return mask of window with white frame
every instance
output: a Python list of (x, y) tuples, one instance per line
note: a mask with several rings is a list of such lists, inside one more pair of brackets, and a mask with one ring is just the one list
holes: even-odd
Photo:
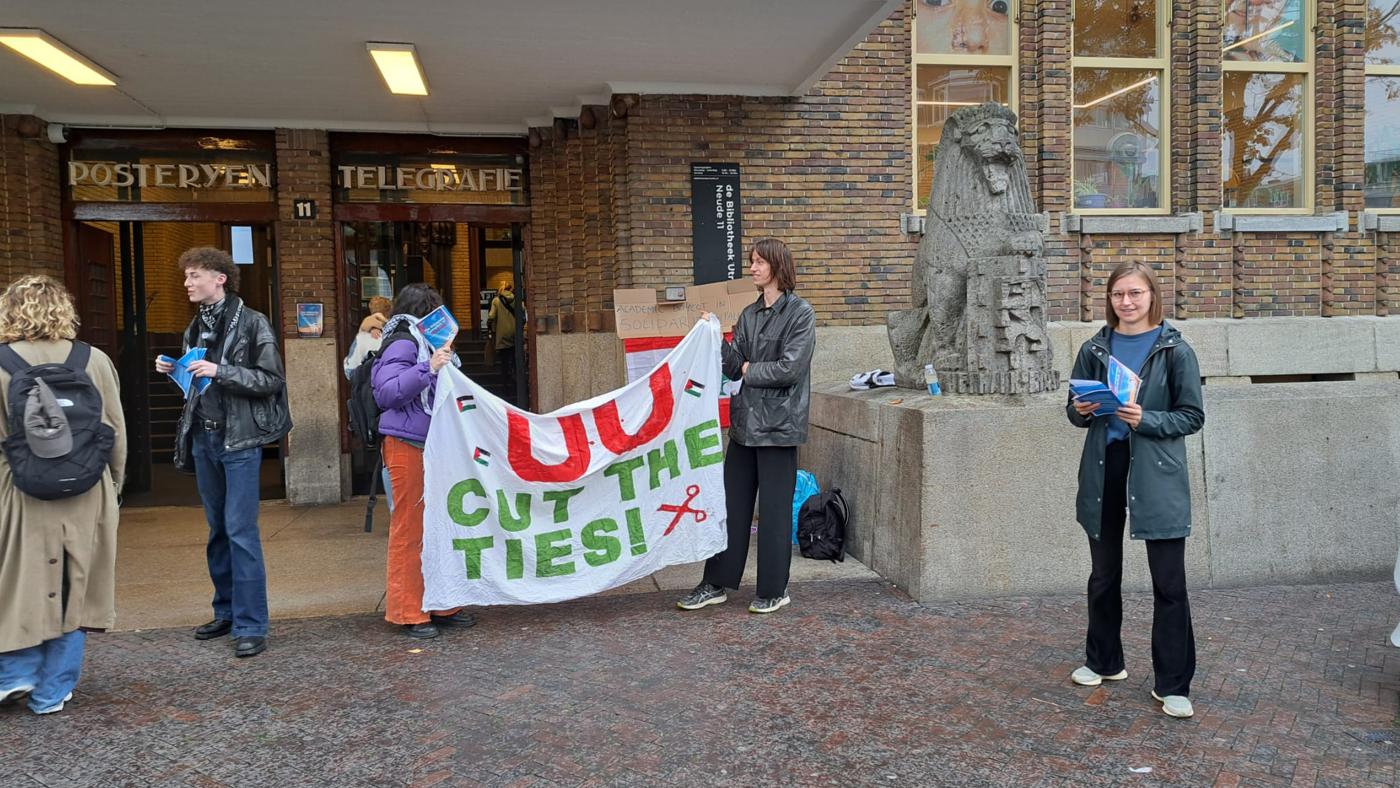
[(1309, 8), (1305, 0), (1223, 0), (1222, 79), (1224, 121), (1221, 145), (1224, 208), (1243, 211), (1308, 213), (1312, 210), (1311, 108), (1313, 55)]
[(1168, 179), (1169, 152), (1167, 71), (1168, 55), (1167, 22), (1171, 4), (1166, 0), (1075, 0), (1073, 29), (1072, 182), (1074, 209), (1080, 213), (1164, 213), (1169, 210)]
[(1369, 0), (1366, 21), (1364, 159), (1365, 205), (1370, 210), (1400, 212), (1400, 135), (1396, 134), (1400, 126), (1400, 0)]
[(1014, 0), (914, 0), (915, 9), (913, 50), (914, 108), (915, 115), (914, 166), (915, 205), (920, 212), (926, 208), (933, 175), (934, 155), (944, 124), (951, 113), (962, 107), (994, 102), (1015, 110), (1015, 70), (1017, 49)]

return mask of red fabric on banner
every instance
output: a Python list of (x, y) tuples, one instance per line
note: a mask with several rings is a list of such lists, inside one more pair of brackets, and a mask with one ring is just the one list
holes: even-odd
[[(625, 353), (632, 353), (659, 350), (669, 350), (679, 345), (683, 337), (646, 337), (623, 339)], [(730, 427), (730, 398), (726, 395), (721, 394), (719, 401), (719, 414), (721, 427), (726, 428)], [(732, 341), (732, 331), (724, 333), (724, 342)]]

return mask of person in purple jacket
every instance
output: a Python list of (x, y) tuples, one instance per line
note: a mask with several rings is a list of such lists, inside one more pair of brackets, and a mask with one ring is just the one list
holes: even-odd
[(460, 609), (425, 612), (422, 608), (424, 588), (420, 556), (423, 542), (424, 493), (423, 447), (427, 436), (437, 374), (447, 364), (461, 365), (448, 343), (434, 350), (417, 328), (417, 321), (444, 303), (440, 295), (428, 285), (419, 283), (401, 289), (393, 303), (392, 316), (384, 326), (381, 354), (371, 375), (374, 399), (382, 411), (379, 422), (385, 468), (390, 474), (393, 504), (390, 519), (386, 579), (385, 619), (401, 626), (414, 638), (437, 638), (440, 625), (472, 626), (473, 617)]

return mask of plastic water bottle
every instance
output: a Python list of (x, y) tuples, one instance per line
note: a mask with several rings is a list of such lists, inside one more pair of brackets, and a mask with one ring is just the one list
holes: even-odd
[(930, 396), (941, 396), (941, 389), (936, 371), (932, 364), (926, 364), (924, 368), (924, 377)]

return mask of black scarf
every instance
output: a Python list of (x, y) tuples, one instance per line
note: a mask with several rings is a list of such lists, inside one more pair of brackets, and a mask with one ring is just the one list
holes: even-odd
[(236, 295), (229, 293), (216, 304), (199, 304), (197, 318), (190, 328), (192, 336), (187, 338), (190, 347), (202, 346), (208, 348), (205, 359), (220, 364), (220, 356), (227, 336), (231, 327), (230, 322), (241, 310), (242, 302)]

